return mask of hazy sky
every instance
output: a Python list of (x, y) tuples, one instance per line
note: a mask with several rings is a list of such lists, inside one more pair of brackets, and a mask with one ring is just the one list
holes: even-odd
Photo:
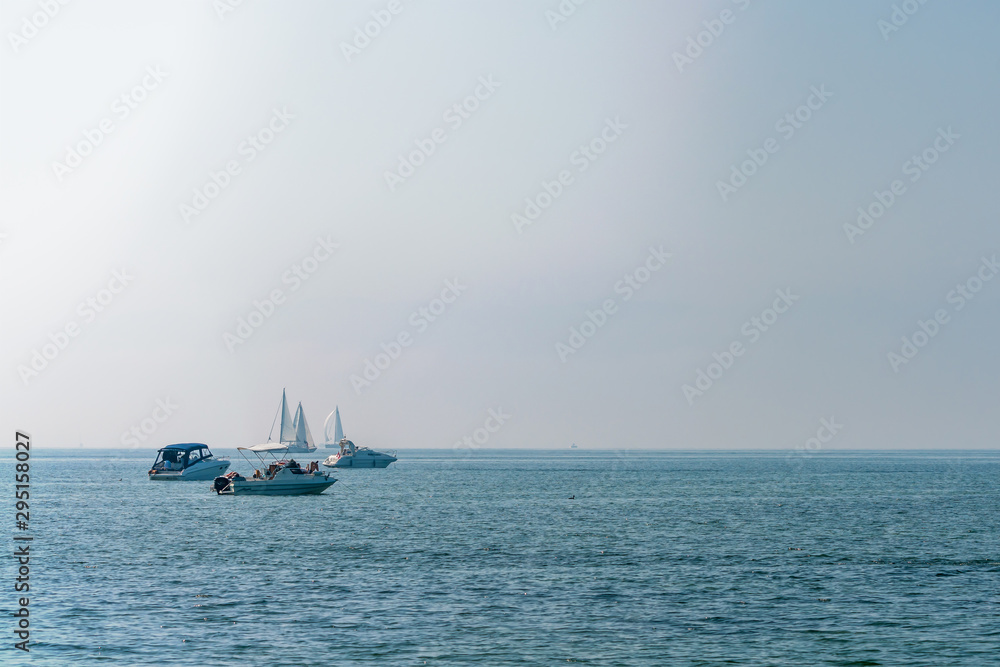
[(824, 3), (750, 0), (702, 2), (414, 1), (336, 3), (301, 1), (72, 2), (13, 0), (2, 4), (0, 150), (3, 214), (0, 224), (0, 433), (28, 430), (40, 446), (120, 447), (133, 427), (143, 448), (190, 440), (225, 448), (265, 441), (284, 386), (294, 407), (300, 400), (318, 440), (325, 416), (339, 404), (347, 436), (375, 447), (448, 447), (477, 433), (483, 447), (746, 448), (812, 449), (996, 447), (1000, 358), (996, 351), (1000, 280), (992, 281), (1000, 240), (996, 220), (1000, 6), (989, 2), (854, 0)]

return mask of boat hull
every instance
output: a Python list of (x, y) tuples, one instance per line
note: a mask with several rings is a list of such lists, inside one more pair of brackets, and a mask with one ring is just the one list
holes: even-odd
[(216, 477), (225, 473), (231, 462), (222, 460), (215, 460), (210, 463), (206, 463), (205, 465), (197, 464), (181, 471), (159, 471), (149, 474), (149, 479), (157, 481), (207, 481), (212, 480)]
[(272, 496), (305, 495), (314, 495), (322, 493), (336, 482), (336, 479), (320, 477), (317, 481), (251, 480), (233, 480), (226, 489), (219, 491), (219, 495), (249, 495)]
[(396, 458), (386, 457), (376, 457), (361, 459), (351, 456), (342, 456), (332, 461), (328, 458), (323, 465), (330, 468), (353, 468), (364, 469), (385, 468), (391, 463), (396, 461)]
[(316, 448), (310, 449), (301, 446), (292, 445), (288, 446), (286, 451), (289, 453), (311, 453), (316, 451)]
[(235, 482), (232, 495), (240, 495), (284, 496), (289, 495), (313, 495), (320, 494), (335, 483), (335, 480), (317, 484), (280, 484), (276, 485), (265, 482)]

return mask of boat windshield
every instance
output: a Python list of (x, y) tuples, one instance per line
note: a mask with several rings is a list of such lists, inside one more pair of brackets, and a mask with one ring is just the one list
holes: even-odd
[(188, 452), (178, 449), (164, 449), (159, 451), (157, 458), (153, 466), (154, 469), (166, 470), (182, 470), (204, 459), (212, 458), (211, 452), (206, 448), (198, 448)]
[(181, 470), (185, 465), (186, 451), (166, 449), (159, 451), (157, 459), (154, 464), (154, 468), (158, 469), (173, 470)]

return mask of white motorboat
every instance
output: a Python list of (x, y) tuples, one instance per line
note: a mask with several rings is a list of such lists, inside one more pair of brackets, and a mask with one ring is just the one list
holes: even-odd
[(302, 408), (301, 401), (298, 405), (294, 418), (290, 417), (284, 388), (280, 408), (281, 418), (279, 430), (279, 442), (291, 453), (310, 453), (318, 449), (315, 445)]
[(392, 455), (374, 451), (367, 447), (356, 447), (354, 443), (346, 438), (342, 438), (339, 445), (340, 451), (324, 460), (323, 465), (332, 468), (384, 468), (396, 460), (394, 451)]
[[(373, 451), (367, 447), (358, 447), (344, 436), (339, 410), (339, 405), (327, 418), (324, 425), (324, 433), (326, 440), (324, 447), (330, 449), (335, 448), (339, 449), (338, 453), (330, 456), (324, 461), (324, 466), (329, 467), (350, 468), (384, 468), (396, 460), (395, 451), (391, 455)], [(334, 431), (331, 435), (331, 426)]]
[[(293, 459), (278, 459), (276, 453), (285, 454), (289, 449), (280, 443), (268, 443), (249, 447), (239, 447), (240, 452), (250, 451), (258, 457), (260, 467), (248, 478), (233, 472), (215, 478), (213, 488), (220, 495), (263, 495), (272, 496), (320, 494), (337, 481), (327, 473), (321, 472), (317, 461), (311, 463), (304, 469)], [(265, 459), (264, 454), (269, 454), (273, 460), (269, 463)]]
[[(326, 441), (323, 448), (330, 449), (338, 449), (340, 441), (344, 439), (344, 435), (339, 410), (339, 406), (336, 406), (335, 411), (328, 416), (324, 424), (324, 433)], [(333, 429), (333, 433), (331, 437), (331, 426)], [(331, 425), (331, 419), (335, 422)]]
[(182, 443), (169, 445), (159, 450), (156, 460), (148, 473), (149, 479), (154, 480), (204, 481), (213, 479), (227, 470), (230, 464), (230, 460), (223, 458), (215, 458), (206, 445), (199, 443)]

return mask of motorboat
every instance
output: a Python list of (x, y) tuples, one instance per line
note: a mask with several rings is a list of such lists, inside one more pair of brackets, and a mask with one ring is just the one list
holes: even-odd
[[(328, 416), (324, 424), (324, 433), (326, 441), (323, 448), (330, 449), (338, 449), (340, 441), (343, 440), (344, 436), (339, 410), (339, 406), (336, 406), (335, 411)], [(331, 426), (334, 430), (331, 436)]]
[[(214, 479), (213, 488), (218, 495), (255, 495), (278, 496), (320, 494), (338, 481), (327, 473), (321, 472), (317, 461), (311, 462), (304, 468), (293, 459), (278, 458), (279, 453), (282, 457), (288, 452), (288, 448), (280, 443), (266, 443), (249, 447), (238, 447), (239, 452), (246, 458), (245, 452), (249, 451), (257, 457), (259, 464), (251, 477), (244, 477), (234, 471)], [(265, 455), (270, 455), (271, 461), (265, 460)], [(247, 459), (251, 466), (258, 465)]]
[(339, 452), (323, 461), (323, 466), (334, 468), (384, 468), (397, 460), (395, 453), (389, 454), (374, 451), (367, 447), (358, 447), (350, 440), (343, 438), (339, 444)]
[(286, 447), (289, 453), (313, 453), (317, 448), (314, 442), (304, 414), (301, 402), (299, 403), (293, 419), (290, 414), (286, 397), (285, 390), (283, 389), (280, 407), (281, 419), (279, 429), (279, 443)]
[(354, 443), (346, 438), (344, 434), (338, 405), (333, 412), (329, 414), (324, 424), (324, 433), (326, 440), (324, 447), (328, 449), (337, 448), (338, 452), (324, 460), (323, 465), (327, 467), (352, 468), (384, 468), (396, 460), (395, 453), (391, 455), (373, 451), (367, 447), (356, 447)]
[(199, 443), (182, 443), (169, 445), (158, 450), (157, 458), (148, 473), (149, 479), (154, 480), (176, 480), (185, 481), (190, 480), (199, 481), (210, 480), (224, 473), (230, 465), (230, 460), (223, 458), (217, 458), (213, 456), (207, 445)]

